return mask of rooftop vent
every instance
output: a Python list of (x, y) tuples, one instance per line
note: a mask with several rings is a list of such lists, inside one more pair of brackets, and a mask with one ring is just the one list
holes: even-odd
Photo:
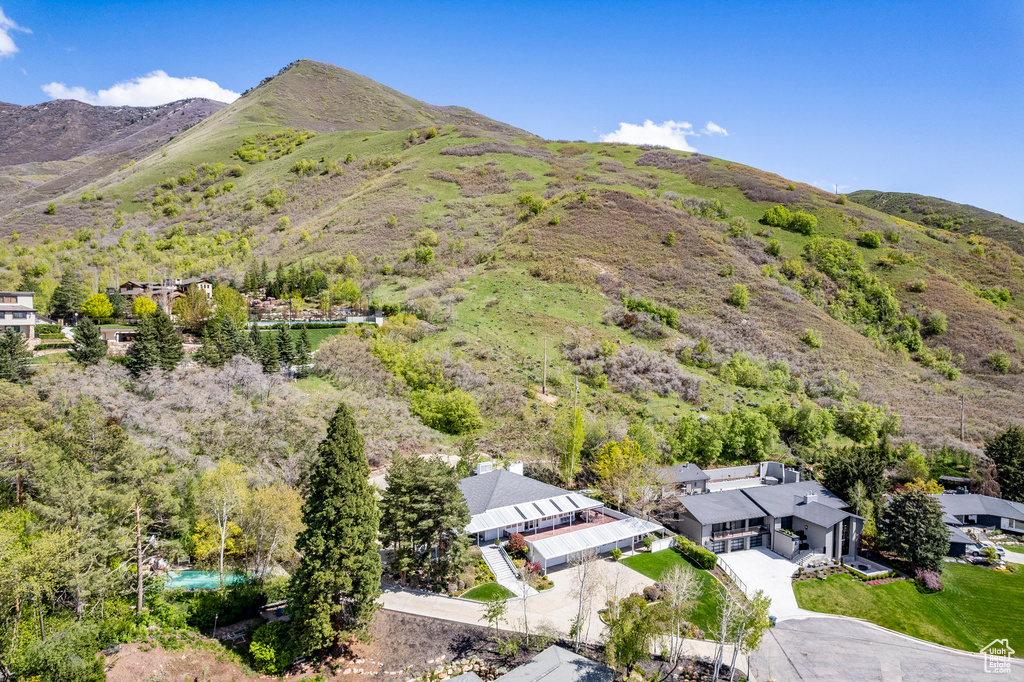
[(508, 464), (507, 469), (508, 472), (520, 475), (524, 475), (524, 465), (522, 461), (519, 461)]
[(477, 475), (489, 472), (493, 470), (493, 464), (489, 460), (484, 462), (479, 462), (476, 466), (475, 472)]

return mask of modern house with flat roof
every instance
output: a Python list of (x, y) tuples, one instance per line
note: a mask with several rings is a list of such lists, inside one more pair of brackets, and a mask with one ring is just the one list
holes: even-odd
[(699, 494), (707, 492), (707, 484), (710, 478), (708, 474), (695, 464), (688, 462), (685, 463), (662, 467), (661, 474), (664, 485), (662, 494), (663, 498), (671, 491), (684, 495)]
[(617, 548), (627, 548), (652, 533), (664, 530), (661, 525), (606, 508), (603, 503), (576, 492), (568, 491), (524, 475), (519, 463), (508, 470), (485, 471), (461, 480), (460, 487), (472, 517), (465, 531), (478, 545), (489, 544), (515, 533), (521, 533), (527, 542), (530, 560), (540, 563), (545, 572), (551, 567), (563, 564), (589, 550), (602, 554)]
[(848, 511), (846, 503), (815, 481), (804, 481), (782, 485), (766, 485), (740, 488), (679, 498), (680, 506), (671, 519), (661, 518), (667, 526), (715, 553), (731, 552), (763, 547), (788, 558), (807, 552), (824, 555), (831, 559), (855, 555), (864, 520)]
[(7, 329), (12, 328), (31, 341), (35, 337), (36, 313), (34, 306), (34, 292), (0, 292), (0, 333), (5, 333)]

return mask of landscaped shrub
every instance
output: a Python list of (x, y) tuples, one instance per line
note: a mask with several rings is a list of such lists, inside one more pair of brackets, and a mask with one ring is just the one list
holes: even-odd
[(622, 550), (616, 547), (611, 550), (610, 555), (613, 561), (619, 561), (622, 555)]
[(936, 592), (941, 591), (943, 587), (940, 574), (935, 571), (919, 569), (915, 573), (915, 579), (919, 587), (926, 592)]
[(704, 570), (712, 570), (717, 564), (717, 555), (704, 548), (699, 546), (683, 536), (676, 536), (675, 543), (676, 549), (692, 560)]
[(653, 602), (661, 600), (661, 592), (656, 585), (651, 585), (644, 587), (643, 591), (643, 595), (645, 599), (649, 602)]
[(877, 233), (866, 231), (860, 234), (857, 243), (862, 247), (874, 249), (879, 248), (881, 244), (881, 238)]
[(999, 350), (989, 354), (986, 359), (987, 364), (998, 374), (1008, 374), (1011, 364), (1010, 358), (1006, 352)]
[(747, 307), (749, 300), (749, 292), (746, 286), (742, 284), (735, 284), (732, 289), (730, 295), (726, 300), (727, 303), (742, 310)]
[(822, 338), (820, 333), (812, 329), (806, 329), (801, 338), (802, 341), (811, 348), (821, 348), (823, 344)]
[(278, 621), (264, 624), (257, 629), (253, 635), (249, 650), (254, 662), (254, 668), (260, 672), (274, 675), (279, 674), (292, 663), (298, 654), (299, 650), (291, 635), (288, 624)]
[(40, 337), (44, 339), (43, 334), (57, 334), (61, 332), (61, 326), (57, 324), (40, 324), (36, 326), (36, 330)]
[(508, 554), (519, 554), (525, 552), (527, 549), (527, 544), (523, 535), (517, 532), (510, 535), (508, 542)]

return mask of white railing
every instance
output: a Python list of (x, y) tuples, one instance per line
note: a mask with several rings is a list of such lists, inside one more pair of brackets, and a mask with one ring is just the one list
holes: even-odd
[(719, 559), (717, 565), (722, 568), (723, 572), (730, 577), (731, 580), (747, 595), (747, 589), (744, 582), (740, 579), (734, 570), (723, 560), (721, 555), (719, 555)]
[(513, 562), (502, 545), (498, 543), (497, 547), (502, 558), (506, 563), (511, 570), (514, 576), (518, 579), (520, 576), (519, 570)]

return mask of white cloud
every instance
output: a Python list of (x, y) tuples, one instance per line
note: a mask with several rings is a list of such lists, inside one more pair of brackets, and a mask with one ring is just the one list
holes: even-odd
[(646, 120), (642, 125), (620, 122), (619, 128), (611, 133), (600, 136), (601, 140), (607, 142), (618, 142), (637, 145), (642, 144), (658, 145), (679, 150), (693, 152), (697, 150), (687, 141), (691, 137), (695, 137), (716, 135), (727, 136), (728, 132), (722, 127), (709, 120), (699, 132), (694, 129), (693, 125), (687, 122), (665, 121), (658, 125), (651, 120)]
[(686, 138), (695, 135), (692, 125), (687, 122), (665, 121), (659, 125), (650, 120), (646, 120), (642, 125), (621, 122), (618, 129), (601, 137), (602, 141), (609, 142), (618, 142), (630, 144), (648, 144), (659, 145), (683, 151), (696, 151), (693, 147), (689, 145)]
[(708, 121), (702, 131), (703, 135), (718, 135), (727, 136), (728, 134), (727, 130), (711, 121)]
[(12, 32), (19, 31), (25, 33), (33, 33), (30, 29), (20, 26), (15, 22), (4, 14), (2, 8), (0, 8), (0, 58), (15, 54), (18, 50), (11, 35)]
[(54, 82), (42, 86), (43, 91), (53, 99), (73, 99), (95, 105), (110, 106), (154, 106), (188, 98), (201, 97), (223, 102), (231, 102), (240, 97), (239, 93), (223, 88), (213, 81), (197, 77), (173, 77), (158, 69), (146, 75), (118, 83), (109, 88), (93, 92), (81, 86), (68, 86), (63, 83)]

